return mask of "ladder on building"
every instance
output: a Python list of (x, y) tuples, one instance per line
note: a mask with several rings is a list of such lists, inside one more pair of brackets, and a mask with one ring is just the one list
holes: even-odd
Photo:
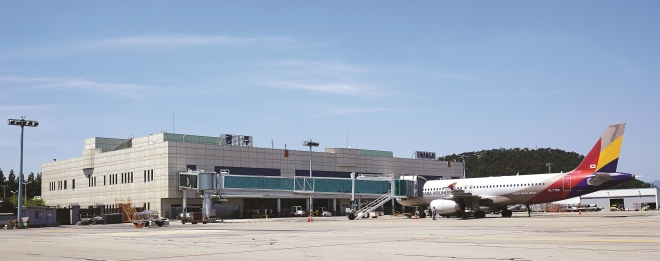
[(124, 224), (125, 223), (131, 223), (137, 211), (135, 209), (132, 205), (132, 199), (129, 197), (126, 202), (121, 198), (116, 198), (115, 200), (115, 204), (122, 214)]
[(387, 202), (391, 200), (394, 196), (391, 190), (385, 194), (381, 196), (377, 199), (364, 206), (359, 210), (354, 213), (355, 217), (355, 220), (368, 216), (369, 213), (375, 210), (380, 207)]

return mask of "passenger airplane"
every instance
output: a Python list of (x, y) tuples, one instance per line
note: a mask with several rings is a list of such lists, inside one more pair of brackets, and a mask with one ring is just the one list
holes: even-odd
[(542, 174), (462, 179), (458, 180), (435, 180), (427, 181), (423, 186), (423, 197), (396, 199), (399, 203), (405, 206), (416, 206), (434, 208), (437, 214), (442, 216), (455, 215), (460, 216), (467, 212), (473, 212), (475, 218), (484, 218), (486, 213), (501, 212), (502, 217), (512, 217), (512, 212), (506, 207), (517, 204), (535, 204), (552, 202), (575, 197), (611, 187), (618, 184), (635, 179), (634, 174), (616, 172), (617, 165), (625, 126), (624, 124), (611, 124), (579, 166), (573, 171), (566, 173)]

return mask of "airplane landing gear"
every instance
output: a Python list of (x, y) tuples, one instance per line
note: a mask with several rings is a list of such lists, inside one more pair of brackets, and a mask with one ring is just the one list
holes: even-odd
[(477, 211), (474, 213), (474, 217), (477, 218), (485, 218), (486, 214), (485, 211)]
[(512, 211), (507, 209), (508, 210), (502, 210), (501, 215), (502, 213), (502, 217), (512, 217)]

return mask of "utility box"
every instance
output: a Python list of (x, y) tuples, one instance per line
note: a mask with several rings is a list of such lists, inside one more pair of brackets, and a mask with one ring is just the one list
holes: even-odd
[(29, 226), (32, 227), (57, 226), (57, 213), (56, 208), (43, 206), (31, 206), (29, 207), (23, 207), (23, 211), (29, 219)]

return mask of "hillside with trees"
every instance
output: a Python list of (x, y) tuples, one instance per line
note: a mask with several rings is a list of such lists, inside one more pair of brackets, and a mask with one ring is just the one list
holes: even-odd
[[(438, 160), (454, 161), (458, 162), (462, 161), (461, 155), (467, 156), (466, 161), (466, 176), (469, 178), (498, 176), (502, 176), (534, 174), (548, 173), (549, 169), (545, 164), (552, 163), (551, 170), (554, 173), (571, 171), (579, 165), (585, 156), (574, 152), (568, 152), (560, 149), (542, 148), (534, 149), (522, 148), (507, 149), (501, 148), (499, 149), (485, 150), (473, 152), (467, 152), (459, 154), (453, 154), (438, 158)], [(635, 188), (646, 188), (653, 187), (653, 185), (639, 180), (633, 180), (613, 187), (612, 189)]]

